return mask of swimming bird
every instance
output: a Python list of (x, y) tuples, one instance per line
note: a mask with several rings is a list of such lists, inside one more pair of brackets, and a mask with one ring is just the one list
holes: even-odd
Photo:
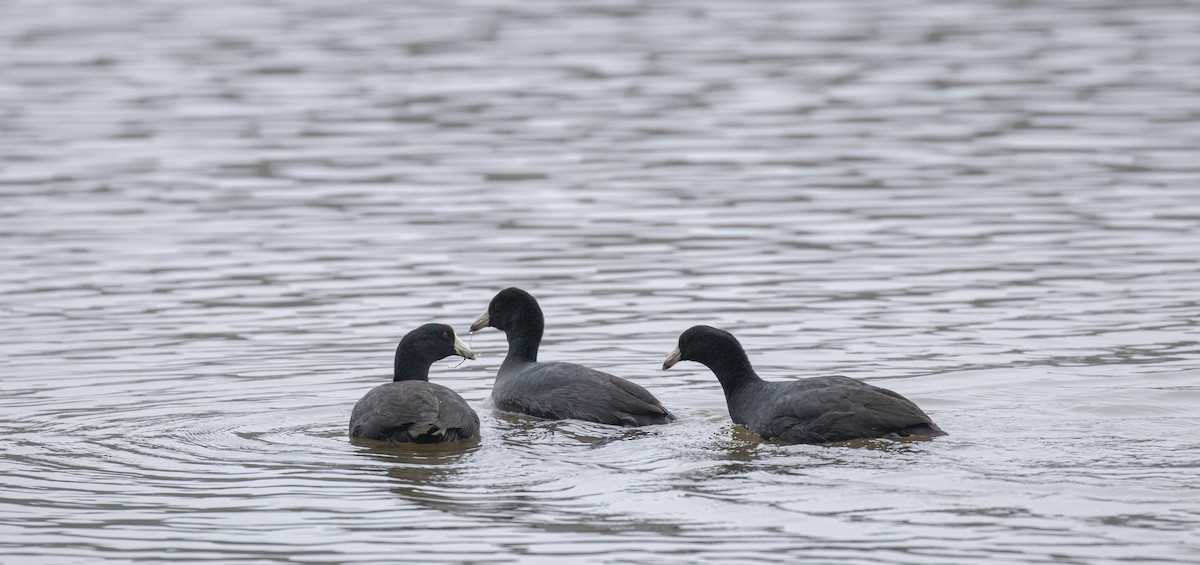
[(767, 382), (757, 375), (740, 343), (727, 331), (698, 324), (680, 335), (677, 346), (663, 363), (663, 370), (668, 369), (680, 361), (698, 361), (714, 372), (723, 389), (732, 420), (765, 439), (776, 439), (791, 443), (822, 443), (864, 438), (906, 436), (936, 436), (947, 435), (918, 406), (898, 393), (843, 376), (816, 377), (784, 382)]
[(573, 363), (559, 362), (542, 363), (536, 360), (545, 325), (542, 311), (534, 296), (518, 288), (508, 288), (498, 293), (491, 301), (486, 312), (469, 327), (472, 332), (492, 326), (504, 332), (508, 342), (508, 352), (497, 373), (491, 398), (496, 409), (548, 419), (575, 419), (621, 426), (641, 426), (667, 423), (675, 419), (651, 393), (640, 386), (627, 380)]
[(349, 425), (349, 437), (389, 441), (395, 443), (438, 443), (478, 437), (480, 425), (478, 416), (460, 395), (444, 386), (428, 382), (428, 370), (433, 363), (450, 355), (457, 354), (466, 359), (474, 359), (474, 354), (455, 334), (454, 330), (447, 324), (424, 324), (401, 338), (395, 354), (393, 382), (377, 386), (360, 399), (353, 408)]

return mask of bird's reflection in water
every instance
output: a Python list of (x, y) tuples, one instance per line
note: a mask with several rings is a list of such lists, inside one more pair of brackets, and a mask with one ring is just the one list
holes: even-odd
[(452, 496), (457, 486), (458, 478), (466, 466), (470, 455), (478, 451), (480, 442), (477, 438), (473, 440), (433, 444), (393, 443), (382, 441), (359, 439), (350, 440), (355, 445), (366, 449), (357, 452), (363, 456), (387, 463), (386, 475), (398, 483), (391, 491), (405, 498), (431, 508), (446, 511), (455, 511), (457, 497)]
[[(932, 440), (934, 436), (922, 435), (915, 435), (872, 438), (864, 438), (815, 444), (795, 444), (776, 439), (766, 440), (742, 426), (734, 425), (730, 433), (732, 439), (731, 444), (736, 446), (741, 450), (762, 446), (776, 446), (783, 448), (797, 446), (806, 446), (826, 448), (851, 448), (890, 452), (910, 452), (915, 445)], [(828, 453), (835, 456), (837, 453)], [(797, 450), (804, 447), (796, 447)]]
[(398, 443), (360, 438), (350, 438), (350, 444), (365, 448), (360, 454), (377, 456), (378, 459), (388, 461), (397, 460), (434, 460), (446, 457), (461, 456), (471, 451), (479, 446), (480, 442), (479, 437), (468, 440), (428, 444), (408, 443)]
[(498, 422), (504, 424), (501, 433), (502, 439), (505, 443), (526, 445), (542, 443), (558, 444), (565, 442), (587, 445), (594, 448), (602, 447), (617, 441), (638, 439), (655, 436), (660, 426), (634, 427), (625, 427), (575, 420), (546, 420), (523, 415), (494, 411), (491, 416)]
[(895, 457), (905, 455), (919, 457), (923, 451), (922, 444), (929, 440), (929, 436), (911, 436), (899, 438), (867, 438), (821, 444), (791, 444), (776, 440), (765, 440), (742, 426), (727, 425), (704, 441), (698, 441), (711, 465), (686, 473), (690, 480), (709, 481), (761, 472), (777, 475), (803, 475), (816, 468), (843, 465), (862, 465), (864, 459), (878, 456)]

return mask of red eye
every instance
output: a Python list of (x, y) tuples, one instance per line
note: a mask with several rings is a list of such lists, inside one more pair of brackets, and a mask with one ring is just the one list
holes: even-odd
[(445, 330), (442, 334), (442, 339), (444, 340), (448, 340), (449, 338), (449, 332), (445, 332)]

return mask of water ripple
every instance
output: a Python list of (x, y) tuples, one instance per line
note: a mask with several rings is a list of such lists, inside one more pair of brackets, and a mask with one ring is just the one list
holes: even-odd
[[(15, 562), (698, 563), (1191, 563), (1200, 549), (1193, 431), (1197, 425), (1197, 167), (1200, 19), (1187, 1), (1135, 5), (1102, 0), (1058, 4), (893, 2), (525, 2), (393, 3), (80, 2), (13, 0), (0, 5), (0, 413), (5, 490), (0, 495), (0, 549)], [(540, 298), (548, 320), (543, 359), (583, 361), (648, 387), (680, 418), (670, 426), (628, 431), (575, 422), (535, 422), (493, 413), (486, 401), (505, 343), (496, 331), (471, 337), (476, 363), (434, 365), (433, 379), (462, 393), (484, 421), (479, 444), (416, 451), (346, 442), (344, 424), (356, 398), (387, 378), (392, 349), (405, 330), (435, 319), (464, 330), (499, 288), (525, 286)], [(841, 373), (895, 389), (922, 404), (952, 435), (932, 442), (872, 442), (837, 448), (765, 444), (730, 424), (716, 379), (694, 364), (658, 370), (679, 333), (696, 322), (725, 327), (740, 336), (762, 376), (773, 379)]]

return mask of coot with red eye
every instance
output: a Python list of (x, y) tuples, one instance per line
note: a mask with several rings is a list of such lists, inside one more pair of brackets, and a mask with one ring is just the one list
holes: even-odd
[(474, 360), (474, 354), (456, 335), (450, 326), (442, 324), (426, 324), (410, 332), (402, 338), (395, 352), (393, 382), (377, 386), (366, 394), (353, 408), (349, 425), (349, 437), (388, 441), (396, 443), (435, 443), (476, 438), (479, 434), (479, 418), (462, 397), (448, 388), (428, 382), (428, 370), (433, 363), (450, 355), (457, 355)]

